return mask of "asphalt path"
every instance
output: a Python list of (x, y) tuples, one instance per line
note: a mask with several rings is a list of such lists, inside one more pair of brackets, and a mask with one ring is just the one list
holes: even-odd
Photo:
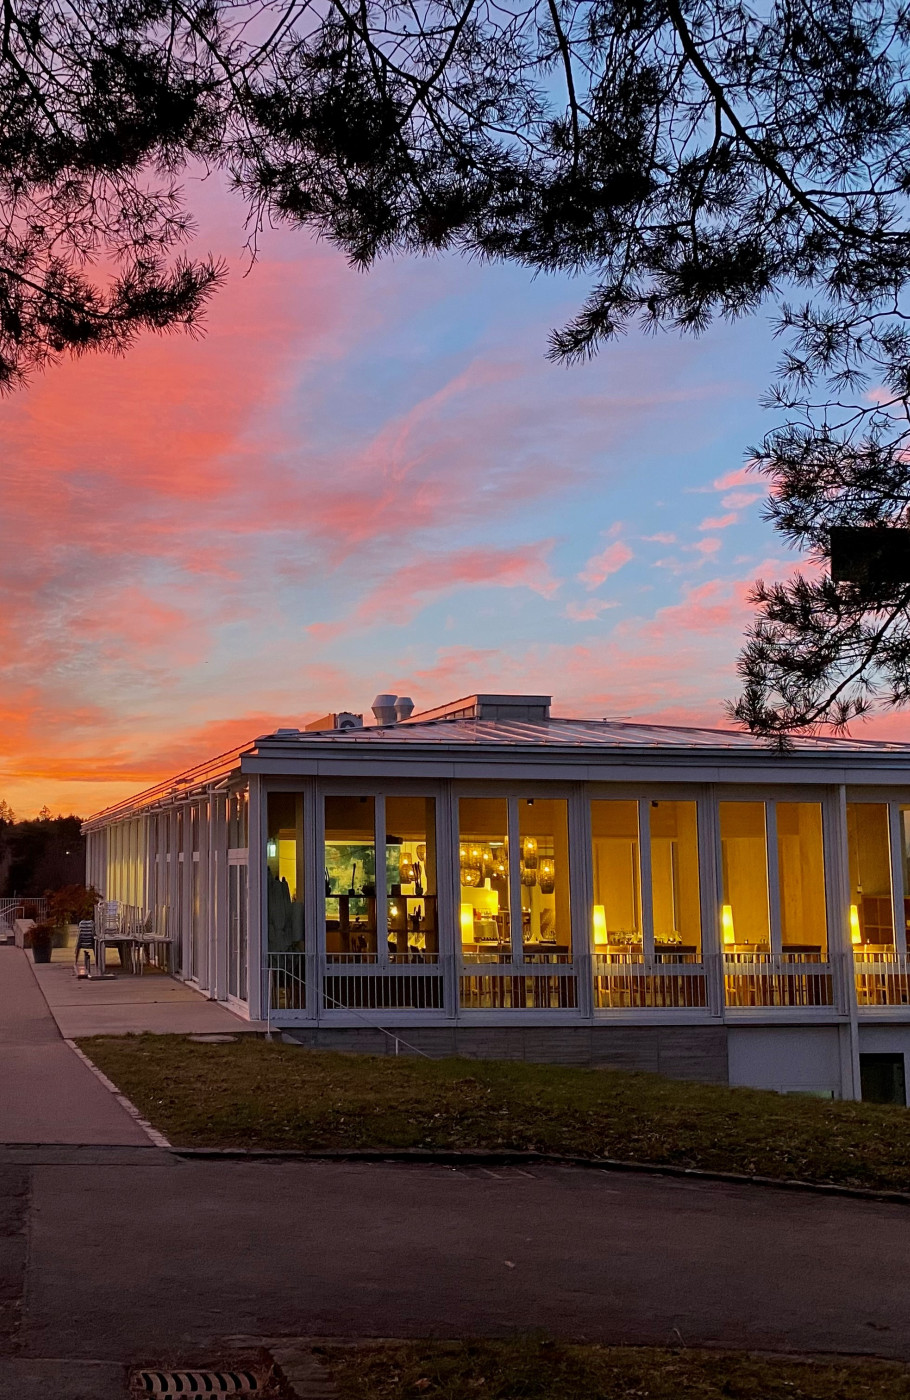
[(236, 1337), (505, 1336), (528, 1333), (617, 1343), (731, 1347), (794, 1352), (868, 1354), (910, 1359), (907, 1268), (910, 1257), (910, 1207), (712, 1183), (554, 1167), (490, 1170), (412, 1165), (187, 1161), (148, 1147), (132, 1151), (0, 1153), (0, 1202), (5, 1203), (5, 1238), (0, 1238), (0, 1355), (24, 1361), (66, 1357), (86, 1363), (190, 1361)]

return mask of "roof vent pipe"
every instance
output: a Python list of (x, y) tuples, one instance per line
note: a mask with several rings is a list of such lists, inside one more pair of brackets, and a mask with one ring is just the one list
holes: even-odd
[(375, 698), (371, 706), (377, 725), (382, 726), (395, 724), (397, 720), (396, 709), (396, 702), (397, 698), (394, 694), (380, 693)]
[(398, 722), (402, 722), (409, 719), (414, 709), (414, 701), (409, 697), (398, 697), (395, 703), (395, 712)]

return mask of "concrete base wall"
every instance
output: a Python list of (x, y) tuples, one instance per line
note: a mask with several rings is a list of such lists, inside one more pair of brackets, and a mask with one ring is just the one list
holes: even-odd
[(848, 1097), (842, 1051), (843, 1037), (840, 1026), (822, 1026), (728, 1027), (729, 1076), (731, 1084), (785, 1092), (831, 1094), (837, 1098)]
[[(479, 1027), (473, 1026), (401, 1027), (400, 1054), (409, 1053), (408, 1045), (434, 1058), (453, 1056), (478, 1059), (507, 1059), (586, 1066), (604, 1066), (653, 1072), (674, 1078), (724, 1084), (728, 1083), (727, 1032), (723, 1026), (586, 1026), (562, 1027)], [(395, 1041), (375, 1029), (316, 1027), (284, 1029), (284, 1036), (307, 1047), (371, 1054), (395, 1054)]]

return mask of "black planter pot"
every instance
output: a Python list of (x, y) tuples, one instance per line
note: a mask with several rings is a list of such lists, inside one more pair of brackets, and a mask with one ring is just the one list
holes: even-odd
[(32, 943), (33, 962), (37, 964), (42, 963), (50, 963), (52, 954), (52, 939), (49, 937)]

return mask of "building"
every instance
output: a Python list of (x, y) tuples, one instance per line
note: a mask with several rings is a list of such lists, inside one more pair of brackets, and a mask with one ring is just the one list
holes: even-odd
[(547, 696), (476, 695), (416, 715), (410, 701), (378, 696), (371, 726), (355, 715), (332, 715), (304, 730), (278, 730), (87, 820), (87, 880), (169, 931), (176, 974), (252, 1019), (267, 1020), (309, 1044), (382, 1048), (385, 1032), (430, 1053), (502, 1056), (645, 1068), (677, 1076), (844, 1097), (906, 1101), (906, 1061), (910, 1051), (910, 985), (906, 947), (910, 886), (910, 744), (804, 737), (782, 754), (741, 732), (552, 718)]

